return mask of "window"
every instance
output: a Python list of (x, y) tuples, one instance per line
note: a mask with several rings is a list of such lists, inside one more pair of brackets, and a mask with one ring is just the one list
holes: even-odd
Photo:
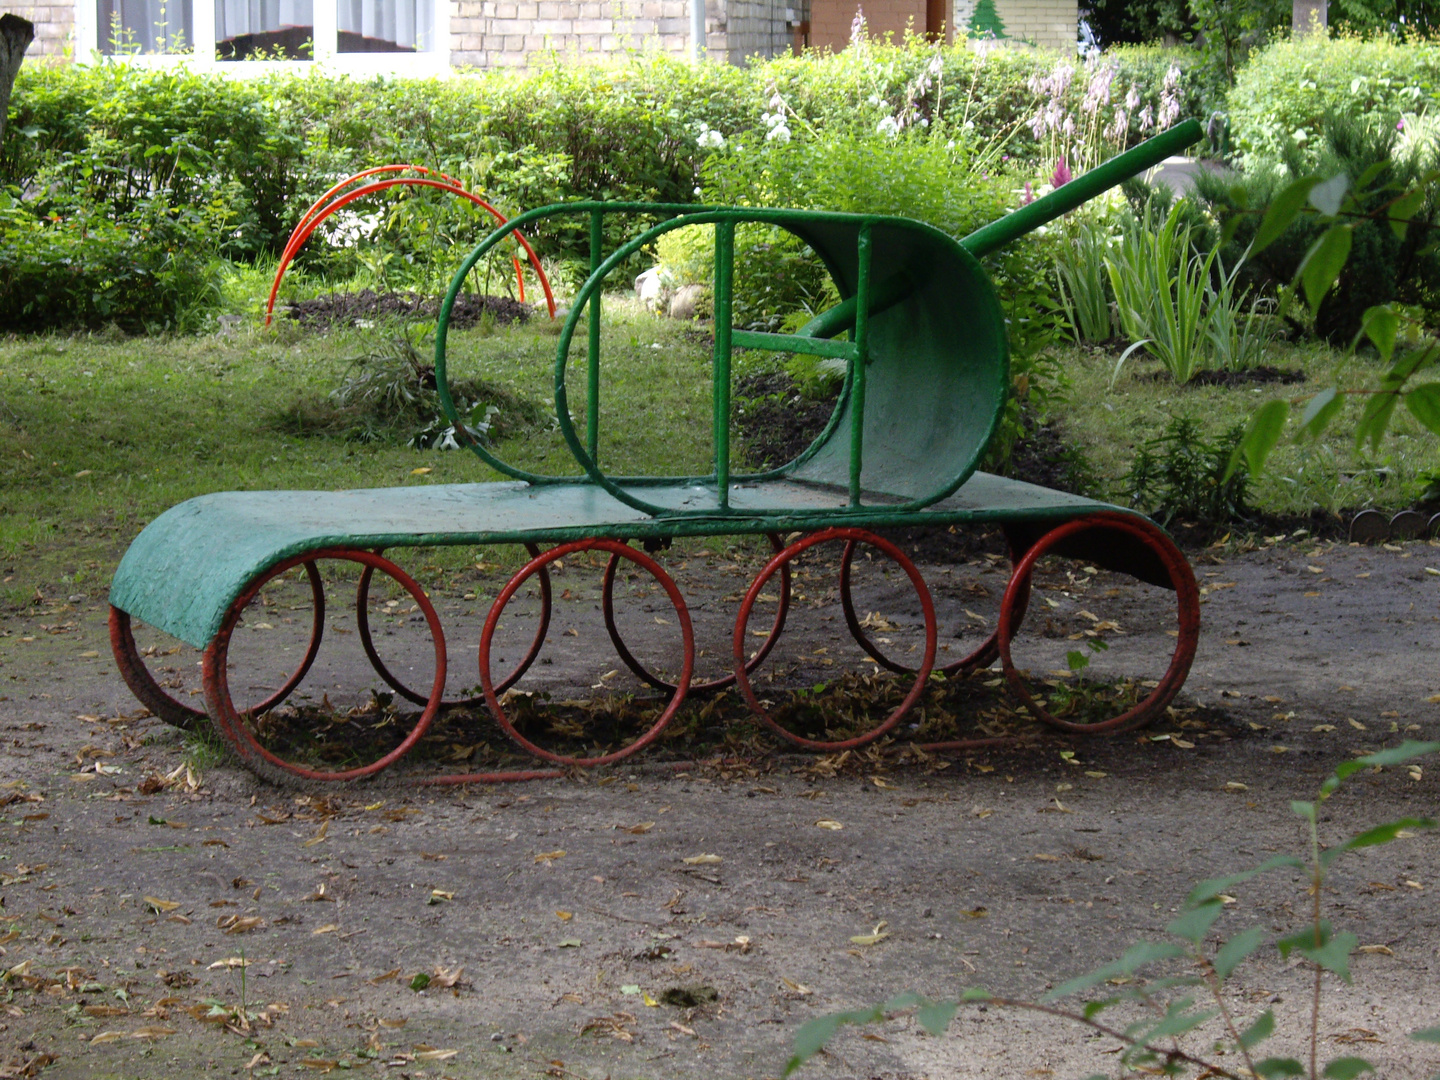
[(137, 63), (164, 64), (185, 58), (198, 67), (217, 67), (237, 73), (288, 64), (324, 63), (328, 68), (359, 73), (427, 74), (448, 68), (448, 0), (78, 0), (77, 21), (82, 55), (95, 51), (107, 56), (127, 56)]

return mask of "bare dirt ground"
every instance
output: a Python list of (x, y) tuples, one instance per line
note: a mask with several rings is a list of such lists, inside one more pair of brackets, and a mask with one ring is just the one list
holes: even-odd
[[(574, 779), (495, 787), (415, 788), (410, 779), (478, 764), (489, 749), (438, 753), (381, 781), (323, 790), (275, 787), (205, 755), (204, 746), (138, 712), (109, 658), (103, 597), (41, 599), (0, 626), (0, 972), (0, 1076), (115, 1078), (302, 1075), (349, 1069), (402, 1077), (777, 1077), (804, 1020), (911, 990), (942, 997), (970, 985), (1025, 996), (1114, 957), (1132, 939), (1160, 933), (1195, 880), (1247, 867), (1306, 842), (1287, 800), (1307, 797), (1340, 760), (1408, 738), (1440, 739), (1440, 549), (1420, 542), (1384, 549), (1290, 540), (1247, 555), (1194, 554), (1206, 598), (1201, 649), (1178, 711), (1142, 734), (1090, 740), (1034, 735), (1017, 746), (920, 763), (894, 750), (844, 760), (755, 755), (758, 736), (732, 746), (697, 728), (709, 762), (686, 774), (656, 767), (683, 746)], [(1381, 1063), (1384, 1076), (1432, 1076), (1440, 1057), (1404, 1033), (1440, 1021), (1440, 852), (1431, 833), (1342, 859), (1324, 899), (1336, 924), (1360, 935), (1353, 987), (1331, 987), (1320, 1019), (1324, 1054), (1359, 1053)], [(800, 1075), (867, 1078), (1079, 1076), (1114, 1067), (1116, 1043), (1049, 1019), (993, 1010), (963, 1012), (944, 1038), (929, 1037), (907, 1017), (841, 1036)], [(1032, 604), (1032, 667), (1055, 668), (1086, 626), (1112, 620), (1127, 628), (1094, 663), (1144, 677), (1167, 645), (1163, 604), (1084, 568), (1051, 577)], [(1323, 810), (1328, 840), (1401, 815), (1435, 814), (1440, 764), (1359, 774)], [(1268, 949), (1240, 970), (1231, 1003), (1246, 1016), (1273, 1007), (1290, 1053), (1308, 1022), (1307, 973)], [(534, 685), (624, 686), (589, 603), (551, 627), (556, 650)], [(958, 627), (991, 619), (1001, 571), (979, 559), (925, 566), (953, 652)], [(1303, 882), (1281, 873), (1237, 888), (1221, 936), (1255, 923), (1279, 932), (1306, 914)], [(790, 672), (825, 674), (839, 627), (832, 593), (800, 578)], [(750, 569), (718, 559), (689, 561), (685, 573), (714, 593), (696, 603), (697, 637), (713, 658)], [(870, 625), (900, 654), (914, 642), (910, 617), (898, 600)], [(378, 685), (340, 662), (317, 666), (313, 695)], [(487, 604), (458, 595), (442, 604), (446, 617), (473, 629)], [(987, 698), (962, 730), (1018, 730)], [(199, 686), (189, 652), (173, 654), (177, 697)], [(882, 610), (879, 577), (861, 589), (862, 612)], [(663, 630), (663, 607), (642, 615)]]

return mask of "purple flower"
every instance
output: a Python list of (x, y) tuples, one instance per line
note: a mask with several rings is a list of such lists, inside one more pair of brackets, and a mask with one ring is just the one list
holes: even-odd
[(1397, 121), (1396, 128), (1397, 131), (1405, 131), (1405, 122), (1403, 117)]
[(1069, 182), (1074, 177), (1065, 157), (1057, 160), (1054, 171), (1050, 180), (1051, 186), (1057, 188)]

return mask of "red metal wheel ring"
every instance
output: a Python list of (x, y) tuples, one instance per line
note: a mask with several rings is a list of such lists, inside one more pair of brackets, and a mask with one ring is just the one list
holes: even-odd
[[(1200, 621), (1198, 588), (1189, 562), (1165, 533), (1147, 519), (1121, 514), (1098, 514), (1072, 520), (1047, 533), (1028, 550), (1017, 565), (1002, 602), (999, 623), (999, 652), (1008, 685), (1033, 716), (1058, 729), (1081, 734), (1119, 733), (1137, 728), (1151, 722), (1179, 691), (1186, 680), (1197, 649)], [(1139, 539), (1158, 556), (1176, 592), (1179, 628), (1175, 649), (1165, 675), (1145, 699), (1113, 719), (1097, 724), (1082, 724), (1058, 719), (1037, 704), (1011, 658), (1010, 645), (1019, 622), (1012, 615), (1028, 585), (1035, 562), (1052, 547), (1069, 536), (1094, 528), (1116, 529)]]
[[(373, 668), (383, 681), (402, 697), (414, 704), (425, 706), (428, 699), (406, 686), (384, 664), (375, 648), (368, 618), (368, 595), (373, 569), (368, 566), (363, 570), (357, 586), (356, 611), (357, 630), (362, 648)], [(551, 616), (552, 589), (548, 569), (542, 568), (540, 572), (542, 611), (535, 637), (527, 654), (504, 680), (497, 685), (497, 692), (503, 692), (520, 679), (538, 656), (547, 634)], [(441, 708), (475, 708), (486, 703), (483, 694), (461, 699), (441, 702)], [(540, 554), (538, 545), (528, 542), (523, 545), (532, 558)]]
[(135, 697), (155, 716), (171, 726), (184, 730), (194, 730), (206, 720), (206, 714), (180, 702), (166, 693), (155, 680), (139, 655), (131, 628), (131, 615), (112, 605), (109, 610), (109, 631), (113, 655), (120, 675)]
[[(840, 597), (846, 625), (857, 644), (880, 665), (895, 673), (908, 675), (916, 670), (894, 662), (884, 655), (861, 627), (854, 608), (850, 584), (851, 565), (856, 545), (856, 541), (848, 541), (842, 555), (840, 578)], [(935, 669), (947, 678), (991, 665), (999, 656), (998, 627), (972, 652), (948, 665)], [(1021, 620), (1028, 603), (1028, 580), (1019, 611)], [(1012, 566), (1016, 557), (1012, 550), (1011, 555)]]
[[(915, 704), (923, 692), (933, 665), (938, 635), (934, 607), (923, 578), (912, 562), (896, 545), (872, 533), (857, 528), (835, 527), (804, 537), (773, 557), (752, 582), (738, 611), (733, 640), (736, 683), (752, 712), (770, 729), (793, 744), (812, 750), (835, 751), (858, 748), (878, 739), (893, 729)], [(776, 722), (759, 703), (749, 679), (744, 652), (744, 638), (751, 611), (761, 590), (778, 569), (809, 548), (832, 540), (851, 540), (866, 543), (882, 551), (903, 568), (920, 598), (926, 629), (926, 647), (911, 690), (894, 712), (871, 731), (851, 739), (834, 741), (814, 740), (792, 733)]]
[[(445, 684), (446, 654), (442, 627), (433, 606), (417, 583), (396, 566), (376, 553), (359, 549), (333, 548), (309, 552), (286, 559), (256, 576), (232, 604), (220, 628), (204, 653), (203, 666), (206, 704), (215, 729), (250, 769), (267, 778), (295, 777), (319, 781), (342, 781), (362, 778), (379, 772), (407, 753), (426, 732), (438, 711)], [(337, 771), (312, 770), (285, 761), (261, 746), (237, 712), (229, 695), (226, 661), (230, 639), (242, 613), (266, 583), (296, 565), (328, 558), (340, 559), (383, 570), (409, 592), (426, 617), (436, 649), (436, 673), (432, 694), (418, 720), (399, 746), (372, 763), (352, 769)]]
[[(613, 589), (615, 572), (620, 556), (612, 554), (605, 568), (602, 584), (602, 611), (607, 632), (622, 662), (640, 679), (656, 689), (673, 692), (677, 686), (654, 675), (639, 662), (628, 649), (614, 621)], [(781, 593), (778, 603), (776, 617), (767, 640), (747, 666), (751, 671), (764, 660), (783, 631), (791, 598), (791, 575), (787, 563), (782, 569)], [(700, 683), (691, 683), (688, 691), (691, 695), (713, 693), (727, 688), (735, 682), (733, 673), (716, 679)], [(783, 543), (777, 534), (767, 533), (776, 554), (784, 549)]]
[[(694, 666), (694, 639), (688, 608), (677, 586), (653, 558), (618, 541), (602, 539), (589, 539), (560, 545), (534, 558), (516, 573), (497, 597), (487, 618), (480, 642), (479, 661), (481, 682), (487, 704), (495, 721), (511, 739), (535, 756), (558, 765), (588, 768), (608, 764), (634, 754), (655, 740), (677, 712), (685, 697)], [(672, 602), (681, 630), (684, 654), (680, 679), (670, 701), (652, 726), (636, 740), (619, 750), (593, 758), (577, 758), (548, 751), (522, 736), (505, 714), (489, 669), (492, 639), (503, 611), (520, 587), (529, 577), (556, 560), (576, 552), (602, 550), (630, 560), (645, 569), (659, 582)]]
[[(133, 636), (130, 615), (112, 606), (110, 610), (109, 625), (112, 648), (120, 674), (137, 699), (162, 721), (184, 730), (193, 730), (207, 715), (182, 703), (166, 693), (151, 676), (138, 652)], [(312, 561), (305, 564), (311, 588), (314, 614), (309, 644), (300, 664), (283, 685), (270, 696), (246, 711), (247, 716), (262, 713), (281, 703), (305, 677), (317, 656), (323, 635), (325, 608), (323, 581)]]

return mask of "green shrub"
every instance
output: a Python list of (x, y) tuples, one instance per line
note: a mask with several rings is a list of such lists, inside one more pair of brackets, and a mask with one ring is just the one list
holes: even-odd
[(169, 207), (161, 196), (145, 202), (116, 222), (94, 205), (72, 204), (48, 217), (37, 217), (28, 205), (0, 191), (0, 325), (17, 330), (100, 326), (111, 322), (128, 331), (196, 330), (220, 289), (220, 265), (215, 259), (208, 221), (190, 209)]
[(1212, 441), (1205, 438), (1201, 424), (1193, 417), (1171, 417), (1160, 435), (1139, 445), (1129, 473), (1121, 481), (1128, 501), (1167, 527), (1176, 519), (1202, 524), (1222, 524), (1246, 514), (1249, 474), (1242, 468), (1226, 476), (1231, 457), (1243, 434), (1243, 425), (1237, 424)]
[(1254, 55), (1238, 75), (1229, 99), (1230, 133), (1242, 166), (1248, 174), (1278, 168), (1288, 160), (1299, 160), (1302, 173), (1312, 171), (1324, 153), (1326, 116), (1363, 116), (1379, 126), (1393, 129), (1402, 116), (1434, 109), (1440, 98), (1440, 42), (1404, 44), (1346, 36), (1333, 39), (1311, 38), (1278, 41)]
[[(1342, 173), (1353, 180), (1377, 168), (1374, 184), (1359, 200), (1361, 213), (1376, 212), (1402, 189), (1419, 184), (1428, 171), (1440, 165), (1440, 147), (1436, 146), (1437, 118), (1406, 116), (1407, 131), (1397, 131), (1388, 118), (1331, 114), (1316, 122), (1318, 152), (1311, 164), (1293, 151), (1280, 166), (1234, 175), (1198, 175), (1195, 192), (1220, 216), (1238, 215), (1238, 227), (1221, 254), (1228, 261), (1239, 260), (1256, 236), (1264, 211), (1287, 184), (1312, 171), (1329, 178)], [(1440, 214), (1440, 198), (1431, 187), (1402, 238), (1388, 224), (1368, 219), (1355, 226), (1349, 259), (1334, 288), (1326, 294), (1315, 313), (1315, 332), (1338, 347), (1349, 346), (1361, 328), (1364, 314), (1370, 307), (1392, 301), (1414, 306), (1432, 320), (1440, 316), (1440, 249), (1433, 243), (1433, 231)], [(1327, 227), (1312, 215), (1302, 215), (1273, 243), (1247, 262), (1240, 276), (1244, 285), (1270, 294), (1292, 282), (1308, 251)]]

